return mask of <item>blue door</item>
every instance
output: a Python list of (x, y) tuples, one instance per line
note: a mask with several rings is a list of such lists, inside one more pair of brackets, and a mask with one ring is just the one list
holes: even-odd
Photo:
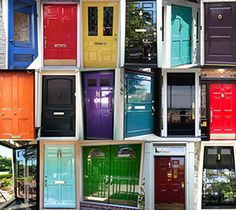
[(154, 109), (153, 84), (153, 80), (152, 76), (149, 76), (140, 74), (130, 73), (126, 73), (125, 76), (125, 88), (126, 86), (125, 95), (125, 137), (137, 136), (138, 135), (148, 134), (153, 132), (153, 125)]
[(32, 0), (9, 0), (9, 40), (8, 46), (9, 51), (8, 56), (9, 56), (8, 61), (8, 69), (24, 69), (28, 67), (37, 56), (37, 22), (36, 5), (36, 1)]
[(75, 170), (74, 145), (45, 145), (44, 172), (44, 208), (75, 208), (76, 204), (75, 203)]
[(192, 22), (192, 9), (188, 7), (173, 5), (172, 6), (172, 10), (171, 29), (171, 66), (175, 66), (187, 64), (191, 63), (191, 44)]

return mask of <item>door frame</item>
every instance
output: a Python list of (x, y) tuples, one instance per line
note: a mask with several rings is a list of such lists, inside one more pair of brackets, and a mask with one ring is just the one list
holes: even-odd
[(82, 91), (81, 89), (82, 101), (82, 105), (81, 107), (83, 111), (83, 119), (82, 121), (84, 126), (83, 127), (83, 133), (84, 139), (86, 136), (86, 110), (85, 95), (84, 90), (85, 92), (84, 85), (84, 75), (87, 74), (91, 74), (98, 73), (96, 74), (103, 73), (109, 73), (113, 74), (113, 89), (112, 106), (112, 139), (115, 139), (115, 135), (116, 131), (115, 127), (116, 129), (114, 118), (115, 120), (115, 105), (116, 107), (115, 98), (115, 86), (117, 82), (115, 82), (116, 76), (116, 75), (115, 71), (111, 70), (103, 71), (99, 70), (95, 71), (91, 70), (93, 71), (83, 71), (81, 75), (81, 83)]
[[(185, 64), (180, 66), (180, 67), (187, 68), (197, 66), (200, 62), (197, 57), (197, 53), (193, 53), (199, 51), (198, 47), (197, 46), (197, 28), (196, 23), (197, 13), (199, 10), (199, 4), (187, 1), (183, 1), (179, 0), (180, 1), (170, 0), (163, 0), (164, 14), (164, 24), (163, 22), (164, 30), (164, 41), (161, 41), (163, 50), (162, 60), (163, 59), (162, 63), (162, 67), (165, 68), (171, 68), (171, 48), (168, 46), (171, 46), (171, 26), (172, 8), (172, 4), (179, 6), (183, 6), (192, 8), (192, 29), (191, 38), (192, 36), (191, 45), (191, 53), (190, 60), (191, 60), (190, 64)], [(160, 20), (163, 19), (161, 15)], [(177, 67), (172, 67), (175, 68)]]
[(167, 69), (162, 69), (163, 82), (162, 91), (162, 102), (163, 112), (162, 110), (163, 122), (162, 135), (163, 137), (167, 137), (168, 136), (167, 131), (168, 124), (167, 113), (167, 74), (170, 73), (178, 73), (182, 74), (187, 73), (191, 73), (195, 74), (195, 134), (193, 137), (199, 137), (201, 134), (199, 123), (200, 123), (200, 115), (199, 111), (196, 107), (199, 107), (200, 105), (200, 97), (201, 99), (199, 92), (200, 94), (200, 75), (201, 71), (199, 68), (187, 69), (183, 69), (179, 68), (173, 69), (165, 68)]
[[(76, 207), (73, 209), (79, 209), (80, 203), (80, 187), (79, 185), (81, 177), (80, 173), (82, 171), (80, 167), (81, 167), (80, 163), (81, 155), (80, 149), (78, 145), (79, 143), (78, 141), (64, 140), (66, 141), (50, 140), (41, 140), (40, 143), (39, 148), (40, 154), (40, 161), (39, 159), (40, 166), (39, 171), (40, 175), (39, 179), (39, 183), (42, 183), (40, 189), (39, 197), (40, 195), (39, 209), (45, 210), (48, 208), (44, 208), (44, 165), (45, 159), (44, 161), (45, 149), (45, 145), (73, 145), (74, 147), (74, 151), (75, 157), (74, 155), (75, 161), (75, 193)], [(50, 208), (50, 209), (54, 210), (52, 209), (58, 210), (58, 208)]]

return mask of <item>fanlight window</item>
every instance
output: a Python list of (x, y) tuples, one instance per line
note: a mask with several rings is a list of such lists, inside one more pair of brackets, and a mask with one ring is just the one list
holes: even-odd
[(105, 158), (105, 156), (104, 152), (100, 149), (94, 149), (92, 150), (91, 150), (88, 156), (88, 159), (97, 158)]
[(118, 157), (124, 158), (125, 157), (132, 157), (132, 158), (136, 157), (136, 154), (134, 150), (130, 148), (125, 147), (123, 148), (122, 148), (118, 151), (117, 156)]

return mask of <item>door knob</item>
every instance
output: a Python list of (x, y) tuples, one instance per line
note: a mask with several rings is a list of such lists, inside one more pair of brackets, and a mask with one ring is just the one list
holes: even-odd
[(0, 113), (4, 116), (6, 114), (4, 113)]
[(13, 44), (14, 40), (12, 39), (11, 38), (10, 43)]
[(192, 120), (195, 120), (195, 105), (193, 101), (192, 106)]
[(185, 184), (184, 186), (184, 180), (181, 184), (181, 188), (184, 189)]

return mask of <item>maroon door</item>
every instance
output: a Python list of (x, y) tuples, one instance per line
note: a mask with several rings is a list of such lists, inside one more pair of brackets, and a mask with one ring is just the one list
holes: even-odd
[(156, 157), (155, 160), (155, 210), (184, 210), (185, 208), (185, 192), (184, 187), (185, 183), (184, 180), (185, 162), (184, 157)]
[(205, 64), (236, 64), (236, 23), (235, 25), (236, 17), (236, 3), (224, 2), (226, 3), (209, 3), (205, 4)]
[(214, 140), (219, 139), (229, 139), (233, 140), (236, 139), (236, 84), (211, 84), (210, 87), (210, 139)]
[(85, 121), (85, 139), (112, 139), (113, 135), (113, 72), (107, 72), (103, 73), (85, 73), (84, 76), (84, 84), (83, 82), (84, 87)]

